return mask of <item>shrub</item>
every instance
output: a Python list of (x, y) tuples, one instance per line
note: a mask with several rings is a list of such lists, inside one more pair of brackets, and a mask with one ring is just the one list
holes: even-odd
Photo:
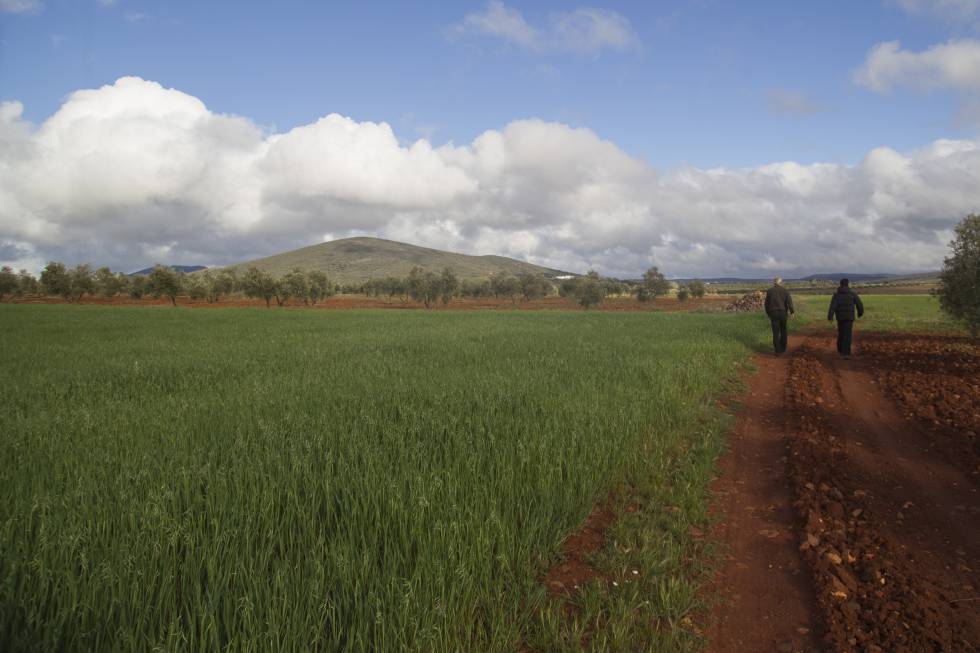
[(956, 227), (954, 240), (950, 243), (951, 255), (945, 259), (937, 292), (942, 310), (955, 319), (964, 323), (975, 338), (980, 330), (980, 215), (970, 214)]

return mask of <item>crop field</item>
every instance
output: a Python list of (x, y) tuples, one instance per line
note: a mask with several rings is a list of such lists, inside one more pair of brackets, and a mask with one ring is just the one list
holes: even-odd
[[(940, 311), (938, 298), (928, 295), (861, 295), (866, 310), (865, 316), (856, 323), (860, 331), (963, 333), (963, 327), (949, 318)], [(826, 320), (831, 294), (821, 295), (795, 295), (794, 300), (797, 311), (795, 319), (805, 324), (820, 326), (828, 324)]]
[(603, 594), (592, 614), (593, 645), (615, 647), (616, 637), (637, 638), (636, 619), (669, 650), (681, 636), (670, 628), (692, 608), (697, 574), (685, 565), (688, 524), (705, 522), (703, 497), (725, 421), (713, 401), (767, 334), (755, 315), (482, 312), (292, 311), (0, 305), (0, 368), (6, 381), (0, 423), (0, 648), (7, 650), (181, 649), (186, 650), (513, 650), (521, 646), (560, 647), (579, 637), (562, 630), (541, 581), (567, 535), (580, 525), (596, 501), (620, 484), (646, 488), (651, 507), (679, 512), (644, 528), (626, 594)]

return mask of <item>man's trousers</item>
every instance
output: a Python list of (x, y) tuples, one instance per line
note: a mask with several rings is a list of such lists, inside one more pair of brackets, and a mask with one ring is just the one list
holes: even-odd
[(853, 328), (854, 320), (838, 320), (837, 325), (838, 329), (837, 346), (838, 353), (848, 356), (851, 356), (851, 349)]
[(787, 339), (788, 317), (785, 312), (774, 313), (769, 315), (771, 323), (773, 341), (773, 345), (775, 353), (780, 354), (785, 352), (787, 347)]

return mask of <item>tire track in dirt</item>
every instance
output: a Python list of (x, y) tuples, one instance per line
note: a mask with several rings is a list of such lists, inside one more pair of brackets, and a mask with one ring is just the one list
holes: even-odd
[(784, 391), (788, 368), (788, 356), (757, 355), (754, 362), (759, 371), (752, 377), (734, 428), (729, 437), (729, 450), (720, 461), (720, 476), (712, 488), (716, 498), (715, 510), (720, 519), (713, 536), (723, 542), (725, 563), (709, 589), (721, 595), (721, 603), (710, 613), (705, 628), (709, 652), (730, 653), (754, 651), (817, 651), (823, 649), (819, 644), (816, 599), (797, 547), (796, 514), (792, 507), (792, 493), (786, 473)]
[(726, 562), (709, 589), (724, 599), (705, 620), (709, 651), (836, 651), (857, 652), (980, 651), (980, 476), (941, 445), (927, 423), (912, 419), (909, 406), (897, 406), (876, 377), (891, 364), (872, 356), (844, 359), (836, 354), (831, 335), (817, 334), (791, 340), (789, 357), (757, 356), (758, 373), (752, 378), (736, 426), (729, 436), (730, 449), (720, 462), (721, 475), (713, 487), (720, 522), (714, 534), (725, 546)]
[(791, 416), (790, 471), (796, 494), (796, 507), (802, 519), (801, 547), (811, 572), (829, 644), (836, 651), (980, 651), (980, 606), (976, 606), (979, 532), (967, 516), (979, 511), (976, 479), (951, 462), (946, 452), (934, 446), (934, 438), (919, 423), (907, 419), (880, 387), (873, 373), (884, 363), (870, 356), (844, 360), (834, 353), (831, 337), (813, 334), (795, 352), (788, 381), (787, 408)]

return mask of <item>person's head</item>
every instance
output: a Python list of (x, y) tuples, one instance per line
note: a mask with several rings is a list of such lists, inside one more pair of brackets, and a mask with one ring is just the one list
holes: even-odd
[(840, 281), (840, 286), (843, 287), (849, 287), (849, 279), (843, 277)]
[(778, 276), (773, 279), (773, 281), (774, 285), (778, 286), (782, 284), (782, 278)]

